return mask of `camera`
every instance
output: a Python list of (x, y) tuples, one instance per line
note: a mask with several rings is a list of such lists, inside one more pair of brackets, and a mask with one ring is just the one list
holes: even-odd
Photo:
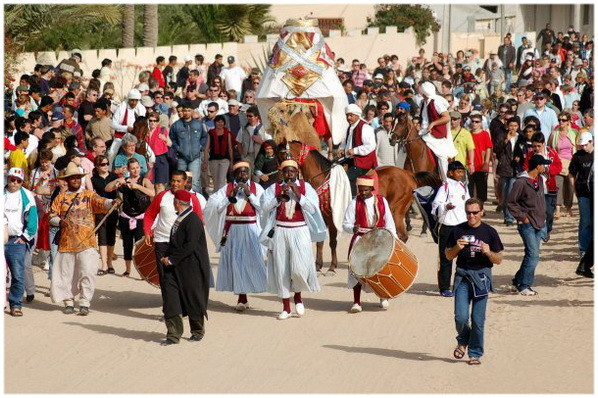
[(471, 235), (464, 235), (460, 238), (466, 241), (471, 244), (475, 242), (475, 236)]

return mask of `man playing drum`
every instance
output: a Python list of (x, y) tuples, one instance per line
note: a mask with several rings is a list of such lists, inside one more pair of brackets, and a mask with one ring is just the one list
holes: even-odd
[(424, 99), (421, 109), (421, 129), (419, 133), (422, 138), (427, 145), (434, 153), (438, 160), (438, 168), (440, 177), (443, 181), (447, 179), (448, 159), (457, 155), (457, 151), (454, 146), (452, 137), (449, 126), (450, 118), (448, 108), (448, 102), (441, 96), (436, 94), (436, 89), (433, 83), (426, 81), (421, 84), (420, 88), (420, 92)]
[[(363, 177), (356, 180), (358, 194), (352, 201), (347, 208), (343, 222), (343, 228), (345, 232), (353, 234), (349, 249), (350, 255), (353, 246), (361, 236), (377, 228), (383, 228), (389, 230), (396, 238), (396, 233), (395, 224), (387, 200), (381, 195), (373, 194), (374, 184), (373, 178)], [(362, 283), (357, 280), (349, 270), (348, 279), (348, 288), (353, 289), (354, 301), (350, 311), (352, 313), (358, 313), (362, 311), (361, 300)], [(384, 299), (380, 299), (380, 307), (384, 309), (388, 308), (389, 304), (388, 300)]]
[(298, 316), (302, 316), (306, 312), (301, 297), (301, 291), (307, 290), (311, 292), (321, 291), (317, 278), (312, 243), (324, 241), (327, 233), (326, 228), (319, 206), (319, 199), (315, 190), (308, 182), (298, 179), (298, 164), (293, 160), (285, 160), (281, 165), (284, 180), (269, 187), (262, 196), (260, 203), (262, 211), (263, 228), (259, 240), (268, 247), (268, 290), (282, 299), (283, 305), (283, 310), (278, 316), (279, 320), (288, 319), (291, 315), (290, 304), (290, 293), (294, 292), (295, 309)]
[(351, 186), (352, 196), (355, 198), (357, 191), (355, 184), (357, 177), (364, 175), (369, 170), (377, 167), (376, 148), (376, 137), (373, 129), (366, 121), (361, 118), (362, 110), (355, 104), (350, 104), (345, 109), (346, 118), (349, 124), (346, 137), (341, 143), (338, 150), (338, 157), (347, 157), (347, 163), (349, 167), (347, 173)]
[(239, 161), (233, 165), (235, 180), (229, 183), (210, 196), (206, 209), (206, 227), (220, 255), (216, 285), (216, 291), (231, 291), (239, 296), (235, 310), (242, 311), (248, 308), (247, 293), (260, 293), (266, 291), (267, 285), (267, 277), (264, 259), (266, 247), (260, 244), (261, 223), (259, 222), (260, 200), (264, 191), (262, 186), (250, 180), (250, 164), (246, 161)]

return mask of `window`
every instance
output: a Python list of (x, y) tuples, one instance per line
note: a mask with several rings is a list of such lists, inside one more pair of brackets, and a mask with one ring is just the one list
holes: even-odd
[(582, 10), (583, 20), (582, 24), (585, 25), (589, 25), (590, 23), (590, 17), (591, 9), (589, 4), (584, 4)]

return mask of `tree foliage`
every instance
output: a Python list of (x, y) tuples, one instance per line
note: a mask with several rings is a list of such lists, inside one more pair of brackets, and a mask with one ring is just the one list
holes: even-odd
[(375, 7), (376, 11), (375, 16), (373, 21), (369, 21), (369, 26), (376, 26), (380, 27), (387, 26), (397, 26), (399, 31), (404, 31), (406, 28), (413, 27), (419, 45), (425, 44), (428, 37), (434, 32), (439, 31), (440, 26), (434, 17), (431, 9), (426, 6), (419, 5), (397, 4), (380, 4)]

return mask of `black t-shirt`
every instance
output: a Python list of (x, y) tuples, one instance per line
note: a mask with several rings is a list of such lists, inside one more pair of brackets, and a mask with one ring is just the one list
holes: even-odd
[(102, 197), (110, 199), (116, 199), (117, 195), (117, 191), (116, 190), (109, 192), (105, 192), (105, 187), (111, 182), (119, 178), (114, 172), (109, 172), (109, 174), (104, 178), (97, 174), (94, 170), (91, 180), (94, 191), (95, 191)]
[(578, 197), (586, 197), (593, 198), (593, 152), (589, 153), (584, 150), (578, 150), (573, 156), (569, 166), (569, 173), (575, 177), (575, 190)]
[(79, 107), (78, 112), (78, 122), (81, 126), (84, 131), (86, 127), (89, 122), (84, 119), (84, 115), (89, 115), (93, 116), (94, 112), (93, 103), (90, 102), (86, 100), (87, 101), (83, 101)]
[(465, 235), (471, 235), (475, 237), (475, 241), (461, 250), (458, 254), (457, 261), (457, 267), (468, 270), (478, 270), (484, 268), (491, 268), (493, 265), (489, 258), (481, 252), (481, 242), (485, 243), (489, 245), (491, 251), (496, 252), (501, 252), (504, 248), (500, 238), (497, 232), (494, 228), (483, 222), (476, 228), (471, 227), (465, 222), (455, 227), (450, 234), (447, 247), (452, 247), (456, 245), (458, 239)]

